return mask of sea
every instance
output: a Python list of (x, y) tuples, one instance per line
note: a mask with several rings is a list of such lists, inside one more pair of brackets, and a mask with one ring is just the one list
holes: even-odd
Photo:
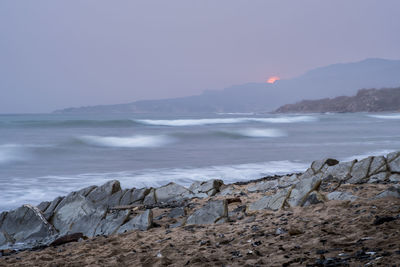
[(34, 205), (91, 185), (100, 185), (112, 179), (120, 180), (122, 188), (159, 186), (172, 182), (187, 186), (196, 180), (221, 179), (227, 183), (259, 178), (270, 175), (303, 172), (313, 160), (329, 157), (344, 161), (356, 158), (360, 159), (372, 155), (383, 155), (400, 149), (400, 113), (291, 114), (217, 113), (192, 115), (162, 114), (35, 114), (0, 115), (0, 211), (9, 210), (28, 203)]

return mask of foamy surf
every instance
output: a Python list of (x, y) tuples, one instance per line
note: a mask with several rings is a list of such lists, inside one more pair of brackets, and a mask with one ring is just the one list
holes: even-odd
[(30, 151), (31, 148), (40, 147), (42, 146), (29, 145), (11, 144), (2, 144), (4, 145), (0, 145), (0, 165), (5, 164), (16, 162), (20, 162), (28, 160), (31, 156), (32, 151)]
[(254, 138), (267, 138), (282, 137), (287, 136), (287, 133), (284, 131), (279, 129), (275, 129), (269, 128), (270, 129), (250, 128), (245, 128), (247, 129), (237, 130), (235, 133), (240, 136)]
[(242, 118), (225, 118), (203, 119), (189, 119), (167, 120), (149, 120), (151, 119), (136, 120), (136, 122), (149, 125), (164, 126), (194, 126), (216, 124), (233, 124), (249, 122), (270, 123), (289, 123), (310, 122), (317, 121), (317, 118), (312, 116), (298, 116), (290, 117), (287, 116), (283, 117), (259, 118), (244, 117)]
[(400, 118), (400, 114), (396, 113), (398, 114), (394, 114), (378, 115), (366, 115), (369, 117), (381, 119), (395, 120), (399, 120)]
[(174, 141), (172, 138), (162, 135), (155, 135), (151, 136), (145, 135), (136, 135), (128, 137), (100, 136), (82, 136), (78, 138), (78, 139), (86, 144), (96, 146), (106, 147), (125, 148), (145, 148), (158, 147), (166, 145)]

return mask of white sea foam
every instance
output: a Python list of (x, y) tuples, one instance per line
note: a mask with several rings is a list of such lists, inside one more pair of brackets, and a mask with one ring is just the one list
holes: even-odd
[(374, 118), (383, 119), (396, 120), (400, 119), (400, 114), (398, 113), (394, 114), (390, 114), (382, 115), (368, 115), (366, 116)]
[(280, 137), (287, 136), (287, 134), (285, 131), (278, 129), (266, 128), (262, 129), (258, 128), (247, 128), (245, 129), (237, 130), (236, 133), (241, 136), (247, 137), (260, 138), (267, 138)]
[(160, 147), (172, 142), (173, 140), (172, 138), (162, 135), (156, 135), (152, 136), (144, 135), (137, 135), (135, 136), (126, 137), (102, 136), (82, 136), (78, 138), (78, 139), (87, 144), (96, 146), (109, 147), (132, 148), (155, 147)]
[(135, 120), (137, 122), (149, 125), (168, 126), (194, 126), (214, 124), (231, 124), (249, 122), (272, 123), (290, 123), (309, 122), (316, 121), (318, 118), (311, 116), (286, 116), (284, 117), (257, 118), (246, 117), (238, 118), (226, 118), (204, 119), (188, 119), (166, 120), (151, 120), (147, 119), (141, 120)]
[(5, 145), (0, 145), (0, 164), (4, 164), (12, 162), (20, 161), (24, 161), (28, 157), (28, 153), (25, 148), (21, 145), (15, 144), (3, 144)]

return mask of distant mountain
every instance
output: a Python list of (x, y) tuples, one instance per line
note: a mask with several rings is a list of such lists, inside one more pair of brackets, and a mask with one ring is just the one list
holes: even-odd
[(400, 111), (400, 87), (398, 88), (389, 88), (377, 90), (377, 89), (360, 89), (355, 96), (340, 96), (332, 99), (328, 98), (316, 100), (306, 100), (293, 104), (288, 104), (280, 107), (274, 112), (281, 113), (312, 113), (335, 112), (371, 112), (394, 111)]
[(369, 88), (395, 87), (400, 85), (400, 60), (368, 59), (356, 63), (336, 64), (314, 69), (297, 78), (277, 81), (273, 84), (261, 83), (251, 83), (229, 87), (222, 90), (206, 91), (200, 95), (169, 99), (139, 101), (125, 104), (94, 106), (71, 108), (55, 111), (59, 113), (139, 113), (166, 112), (170, 113), (195, 112), (264, 112), (273, 110), (284, 104), (296, 102), (305, 99), (314, 99), (355, 94), (357, 89)]

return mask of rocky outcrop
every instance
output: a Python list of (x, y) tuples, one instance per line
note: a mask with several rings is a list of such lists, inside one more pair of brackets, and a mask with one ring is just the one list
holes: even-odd
[[(267, 187), (269, 191), (278, 190), (274, 194), (265, 196), (248, 206), (248, 211), (265, 210), (276, 210), (290, 207), (301, 206), (305, 206), (331, 200), (356, 201), (357, 197), (348, 192), (334, 191), (327, 194), (320, 192), (320, 186), (327, 187), (335, 183), (334, 190), (337, 190), (341, 184), (385, 183), (399, 183), (400, 174), (400, 152), (394, 152), (385, 156), (369, 157), (364, 159), (341, 163), (334, 159), (326, 159), (315, 161), (310, 166), (298, 179), (291, 179), (289, 183), (293, 183), (289, 189), (283, 189), (279, 190), (279, 185), (283, 179), (287, 180), (288, 178), (281, 177), (271, 181), (263, 181), (253, 184), (248, 187), (248, 192), (262, 191)], [(400, 197), (399, 189), (396, 187), (392, 187), (376, 197), (376, 198), (393, 196), (394, 197)]]
[(101, 186), (93, 186), (87, 187), (63, 197), (58, 197), (52, 201), (41, 202), (37, 207), (26, 205), (14, 211), (0, 213), (0, 246), (13, 246), (17, 243), (25, 243), (26, 248), (50, 243), (60, 236), (66, 236), (76, 233), (80, 233), (84, 236), (91, 237), (98, 235), (108, 235), (137, 229), (146, 231), (153, 225), (152, 211), (148, 210), (140, 214), (132, 214), (130, 209), (116, 210), (112, 208), (123, 205), (156, 205), (163, 203), (181, 202), (187, 199), (208, 197), (216, 194), (223, 183), (221, 180), (213, 180), (202, 182), (196, 182), (188, 189), (180, 185), (173, 183), (157, 188), (128, 189), (122, 190), (119, 181), (113, 180)]
[[(257, 180), (226, 185), (220, 180), (213, 180), (202, 182), (194, 182), (189, 188), (173, 183), (156, 188), (122, 189), (118, 181), (112, 180), (100, 186), (91, 186), (50, 201), (40, 203), (37, 207), (25, 205), (16, 210), (0, 213), (0, 247), (10, 247), (15, 248), (41, 246), (49, 244), (61, 237), (79, 236), (86, 237), (118, 234), (133, 230), (145, 231), (154, 226), (163, 218), (168, 218), (167, 229), (182, 226), (222, 223), (231, 220), (239, 220), (246, 216), (265, 210), (276, 210), (314, 205), (328, 201), (358, 201), (360, 197), (344, 190), (343, 185), (356, 187), (365, 183), (393, 184), (384, 191), (376, 193), (375, 199), (390, 197), (400, 198), (399, 184), (400, 180), (400, 152), (395, 152), (384, 156), (372, 156), (358, 161), (340, 162), (334, 159), (325, 159), (312, 162), (311, 166), (304, 173), (261, 178)], [(160, 216), (158, 213), (153, 223), (153, 208), (165, 211)], [(252, 200), (242, 204), (242, 197)], [(229, 210), (230, 204), (237, 205), (235, 209)], [(208, 198), (207, 203), (199, 198)]]
[(340, 96), (332, 99), (328, 98), (316, 100), (305, 100), (292, 104), (288, 104), (280, 107), (274, 112), (281, 113), (297, 113), (301, 112), (310, 113), (339, 112), (371, 112), (394, 111), (400, 111), (400, 88), (389, 88), (385, 89), (365, 89), (359, 90), (355, 96)]

